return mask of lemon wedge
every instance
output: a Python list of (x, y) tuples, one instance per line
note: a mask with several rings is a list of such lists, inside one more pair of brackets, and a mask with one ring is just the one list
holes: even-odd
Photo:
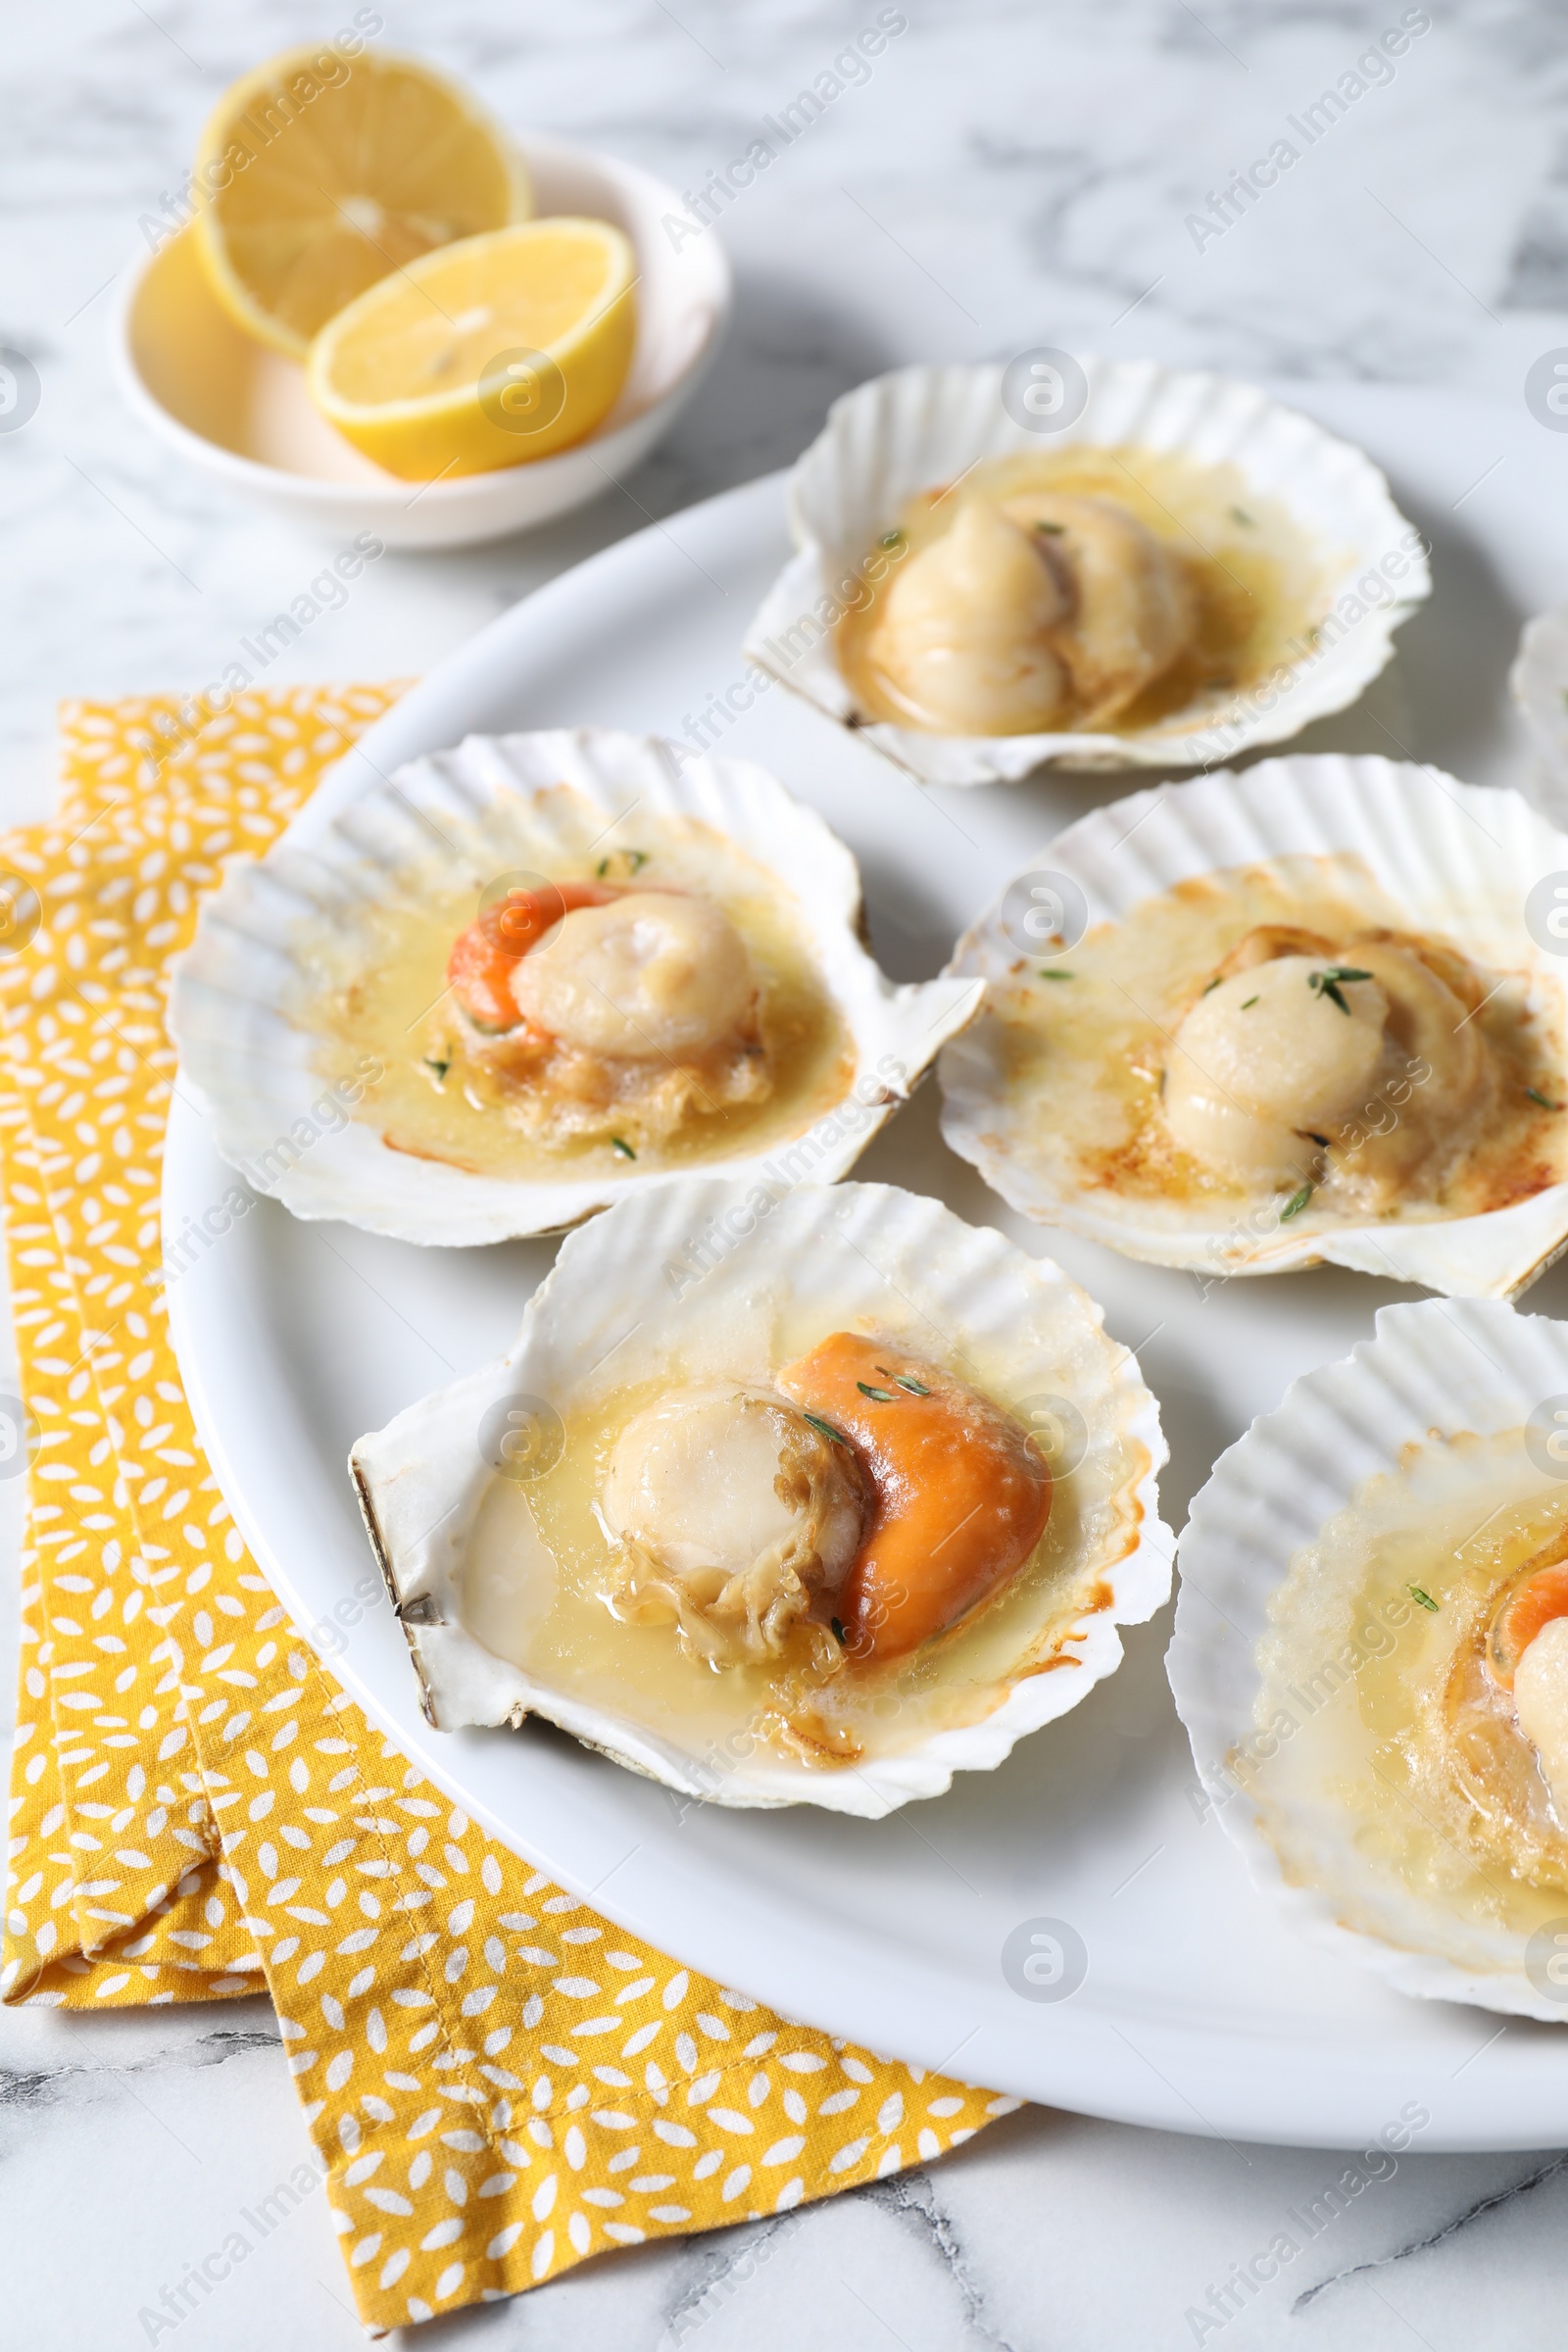
[(416, 59), (366, 54), (351, 58), (319, 48), (286, 51), (233, 84), (220, 99), (202, 133), (195, 173), (198, 247), (215, 291), (237, 323), (263, 341), (303, 361), (317, 330), (370, 285), (436, 248), (529, 217), (533, 200), (524, 168), (499, 125), (462, 89)]
[(311, 396), (323, 416), (375, 463), (402, 478), (427, 480), (501, 468), (544, 457), (585, 438), (612, 409), (629, 370), (636, 333), (636, 258), (629, 240), (609, 222), (589, 218), (552, 217), (479, 235), (431, 253), (370, 288), (323, 328), (312, 346), (306, 376)]

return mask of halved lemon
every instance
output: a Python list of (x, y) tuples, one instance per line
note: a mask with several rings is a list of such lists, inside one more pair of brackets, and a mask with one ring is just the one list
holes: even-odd
[(201, 134), (194, 179), (198, 245), (216, 292), (236, 322), (262, 340), (302, 360), (318, 329), (369, 286), (435, 248), (528, 218), (533, 202), (525, 170), (503, 130), (467, 93), (415, 58), (364, 54), (351, 59), (324, 48), (286, 51), (235, 83), (222, 96)]
[(312, 346), (306, 376), (312, 399), (331, 423), (375, 463), (402, 478), (427, 480), (501, 468), (544, 457), (585, 438), (612, 409), (629, 370), (636, 335), (636, 258), (628, 238), (609, 223), (592, 218), (553, 217), (498, 230), (432, 253), (369, 289), (324, 327)]

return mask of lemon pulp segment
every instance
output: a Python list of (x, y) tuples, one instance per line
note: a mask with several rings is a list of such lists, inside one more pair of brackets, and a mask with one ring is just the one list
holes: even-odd
[(423, 479), (494, 469), (535, 460), (585, 438), (612, 409), (629, 370), (636, 335), (636, 259), (626, 236), (604, 220), (560, 217), (515, 225), (434, 252), (371, 288), (323, 328), (312, 348), (307, 375), (312, 398), (332, 424), (377, 464), (405, 479)]
[(526, 172), (501, 127), (463, 90), (416, 59), (301, 49), (276, 57), (229, 87), (204, 128), (197, 158), (198, 244), (216, 293), (237, 322), (258, 338), (302, 360), (319, 327), (375, 282), (438, 247), (527, 218), (533, 205)]

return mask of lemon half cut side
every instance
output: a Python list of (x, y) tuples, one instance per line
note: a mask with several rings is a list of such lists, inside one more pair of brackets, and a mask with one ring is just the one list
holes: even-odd
[(306, 381), (318, 409), (354, 445), (388, 471), (405, 479), (428, 480), (502, 468), (545, 457), (586, 438), (612, 410), (629, 372), (637, 331), (635, 252), (622, 231), (595, 218), (553, 217), (501, 229), (431, 253), (369, 289), (323, 328), (311, 349)]
[(193, 182), (199, 250), (216, 293), (236, 322), (262, 341), (302, 361), (319, 327), (378, 280), (439, 247), (529, 218), (533, 199), (524, 166), (501, 126), (466, 91), (416, 58), (307, 48), (282, 53), (233, 84), (220, 100), (201, 135)]

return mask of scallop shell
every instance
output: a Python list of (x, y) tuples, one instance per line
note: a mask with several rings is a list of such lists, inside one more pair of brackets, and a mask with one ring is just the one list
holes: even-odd
[[(558, 791), (564, 784), (593, 813), (595, 835), (636, 807), (655, 816), (696, 819), (726, 836), (769, 870), (790, 898), (854, 1043), (856, 1072), (842, 1103), (757, 1151), (709, 1163), (736, 1178), (764, 1178), (778, 1159), (829, 1182), (844, 1172), (928, 1067), (939, 1046), (978, 1009), (979, 983), (947, 979), (894, 987), (860, 945), (861, 894), (855, 858), (827, 826), (760, 766), (730, 759), (683, 756), (664, 740), (592, 728), (466, 739), (458, 749), (421, 758), (385, 778), (376, 775), (347, 804), (329, 790), (307, 805), (262, 859), (234, 864), (202, 907), (192, 946), (176, 963), (169, 1014), (185, 1089), (197, 1100), (221, 1156), (303, 1219), (338, 1218), (416, 1244), (470, 1245), (565, 1228), (626, 1194), (681, 1180), (658, 1170), (541, 1183), (485, 1176), (390, 1149), (368, 1122), (313, 1119), (324, 1081), (313, 1063), (312, 986), (300, 957), (313, 927), (346, 925), (399, 874), (466, 879), (476, 895), (498, 866), (487, 838), (505, 823), (504, 866), (528, 867), (530, 844), (541, 871), (574, 839)], [(276, 1174), (270, 1166), (302, 1118), (315, 1141)]]
[[(1563, 1036), (1568, 967), (1526, 927), (1526, 898), (1537, 881), (1568, 869), (1568, 840), (1513, 791), (1468, 786), (1433, 768), (1365, 757), (1295, 756), (1143, 792), (1087, 814), (1047, 845), (1027, 868), (1066, 874), (1086, 893), (1089, 926), (1127, 919), (1140, 903), (1193, 877), (1289, 854), (1354, 853), (1417, 927), (1443, 933), (1483, 966), (1526, 975), (1528, 1006)], [(1013, 1206), (1038, 1221), (1069, 1227), (1142, 1261), (1201, 1270), (1213, 1277), (1280, 1272), (1328, 1261), (1457, 1296), (1516, 1297), (1568, 1246), (1568, 1184), (1559, 1183), (1503, 1209), (1454, 1218), (1349, 1224), (1314, 1221), (1311, 1208), (1287, 1225), (1273, 1215), (1259, 1233), (1238, 1212), (1200, 1203), (1159, 1205), (1071, 1186), (1056, 1170), (1031, 1163), (1001, 1051), (1002, 1027), (986, 1014), (945, 1050), (940, 1065), (945, 1139)], [(1004, 893), (958, 944), (949, 971), (1001, 980), (1019, 958), (1000, 924)]]
[[(1136, 447), (1237, 467), (1257, 496), (1279, 501), (1298, 516), (1322, 551), (1324, 611), (1373, 573), (1386, 593), (1332, 645), (1280, 675), (1266, 697), (1255, 691), (1130, 734), (1081, 733), (954, 738), (858, 718), (828, 633), (808, 617), (824, 596), (843, 609), (839, 589), (914, 494), (959, 476), (978, 462), (1047, 447), (1004, 409), (1004, 367), (911, 367), (874, 379), (835, 402), (823, 431), (798, 462), (791, 479), (791, 520), (798, 551), (776, 579), (750, 629), (745, 650), (751, 660), (925, 782), (964, 786), (1018, 779), (1046, 764), (1106, 769), (1212, 765), (1257, 744), (1286, 741), (1311, 721), (1351, 705), (1391, 659), (1394, 629), (1431, 592), (1424, 544), (1394, 505), (1385, 476), (1363, 453), (1251, 386), (1208, 373), (1171, 371), (1154, 363), (1088, 360), (1086, 407), (1048, 446)], [(813, 641), (794, 652), (805, 627)]]
[(1510, 692), (1529, 732), (1535, 759), (1535, 798), (1559, 821), (1568, 816), (1568, 610), (1557, 609), (1537, 616), (1526, 624), (1509, 677)]
[[(1318, 1863), (1312, 1885), (1287, 1872), (1231, 1762), (1239, 1742), (1257, 1730), (1254, 1711), (1262, 1682), (1256, 1648), (1272, 1628), (1268, 1605), (1292, 1562), (1372, 1477), (1406, 1474), (1413, 1459), (1466, 1431), (1485, 1436), (1518, 1429), (1542, 1401), (1568, 1394), (1568, 1325), (1519, 1313), (1499, 1301), (1426, 1301), (1380, 1309), (1373, 1340), (1293, 1384), (1282, 1402), (1221, 1456), (1198, 1496), (1178, 1545), (1181, 1586), (1166, 1670), (1200, 1778), (1256, 1886), (1278, 1900), (1298, 1932), (1380, 1975), (1401, 1991), (1564, 2023), (1568, 2007), (1542, 1995), (1525, 1973), (1526, 1937), (1497, 1925), (1482, 1930), (1412, 1890), (1347, 1835), (1341, 1842), (1315, 1807), (1310, 1828)], [(1345, 1911), (1377, 1922), (1376, 1933), (1345, 1924)]]
[[(441, 1730), (517, 1722), (536, 1713), (624, 1765), (691, 1797), (746, 1808), (804, 1802), (869, 1818), (947, 1789), (956, 1771), (994, 1769), (1020, 1738), (1067, 1711), (1122, 1659), (1117, 1625), (1148, 1620), (1169, 1595), (1171, 1541), (1157, 1514), (1156, 1474), (1167, 1455), (1155, 1405), (1130, 1353), (1103, 1334), (1101, 1309), (1050, 1260), (1029, 1258), (994, 1231), (970, 1228), (934, 1200), (877, 1185), (798, 1186), (759, 1212), (757, 1190), (701, 1179), (677, 1189), (643, 1190), (565, 1241), (509, 1356), (427, 1397), (356, 1446), (350, 1458), (368, 1528), (420, 1676), (427, 1717)], [(748, 1754), (714, 1763), (628, 1713), (618, 1714), (497, 1656), (463, 1626), (459, 1583), (469, 1534), (495, 1475), (474, 1435), (485, 1413), (520, 1396), (563, 1417), (622, 1388), (633, 1389), (696, 1348), (717, 1348), (728, 1375), (756, 1379), (776, 1366), (765, 1343), (784, 1308), (825, 1333), (857, 1320), (906, 1328), (932, 1353), (950, 1333), (999, 1366), (1009, 1401), (1066, 1397), (1083, 1421), (1081, 1457), (1061, 1483), (1074, 1498), (1065, 1570), (1086, 1605), (1065, 1617), (1056, 1580), (1018, 1634), (1019, 1657), (1002, 1673), (1003, 1697), (979, 1720), (852, 1768), (819, 1768)], [(701, 1279), (690, 1268), (699, 1236), (730, 1240)]]

